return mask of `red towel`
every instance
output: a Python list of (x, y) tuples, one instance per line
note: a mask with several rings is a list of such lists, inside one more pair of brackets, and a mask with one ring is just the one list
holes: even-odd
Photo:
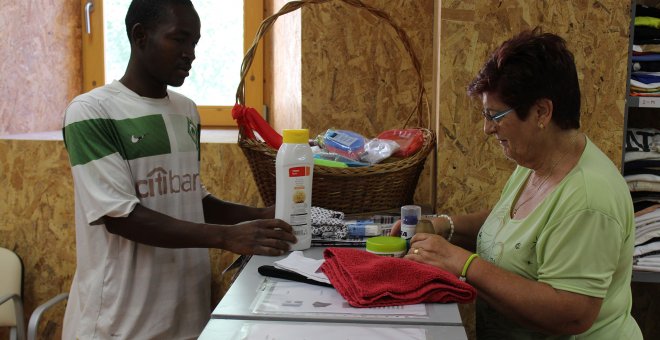
[(362, 250), (336, 247), (338, 248), (327, 248), (324, 252), (325, 261), (321, 268), (337, 291), (354, 307), (374, 307), (412, 304), (432, 302), (447, 303), (453, 302), (466, 303), (473, 301), (477, 295), (474, 287), (460, 280), (451, 273), (432, 266), (404, 259), (376, 255)]
[(277, 150), (282, 145), (282, 136), (277, 133), (261, 116), (254, 108), (238, 104), (236, 104), (232, 109), (232, 116), (237, 122), (238, 126), (242, 129), (247, 138), (257, 140), (256, 136), (254, 134), (255, 130), (269, 146)]

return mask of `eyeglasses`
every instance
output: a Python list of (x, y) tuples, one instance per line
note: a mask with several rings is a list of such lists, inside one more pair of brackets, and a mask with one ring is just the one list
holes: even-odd
[(496, 123), (498, 123), (507, 115), (511, 112), (515, 110), (514, 108), (510, 108), (493, 114), (488, 113), (492, 110), (488, 109), (485, 109), (481, 111), (481, 113), (486, 120), (493, 121)]

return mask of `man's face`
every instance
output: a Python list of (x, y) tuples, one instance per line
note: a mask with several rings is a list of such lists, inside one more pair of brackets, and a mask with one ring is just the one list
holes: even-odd
[(146, 43), (143, 49), (143, 64), (148, 74), (155, 82), (177, 87), (182, 85), (189, 74), (195, 55), (195, 48), (200, 38), (200, 19), (192, 6), (182, 5), (170, 5), (162, 19), (152, 27), (147, 29), (147, 36)]

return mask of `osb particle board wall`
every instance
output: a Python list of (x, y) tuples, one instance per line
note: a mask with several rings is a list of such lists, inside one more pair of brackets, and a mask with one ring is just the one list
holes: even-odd
[[(67, 155), (62, 141), (0, 140), (0, 187), (4, 188), (0, 194), (0, 246), (13, 250), (21, 257), (25, 268), (23, 297), (26, 320), (36, 307), (55, 295), (69, 290), (76, 264), (73, 184)], [(210, 192), (229, 201), (257, 206), (261, 204), (246, 161), (236, 144), (203, 143), (201, 147), (202, 156), (200, 172), (205, 185)], [(216, 304), (229, 286), (229, 277), (221, 277), (222, 270), (228, 266), (235, 257), (233, 253), (217, 250), (211, 250), (213, 281), (212, 291), (213, 295), (212, 303)], [(39, 338), (56, 339), (61, 329), (64, 307), (63, 303), (42, 318)], [(6, 338), (6, 329), (0, 329), (0, 338)]]
[(72, 75), (80, 74), (81, 65), (80, 26), (80, 1), (59, 1), (37, 0), (35, 1), (3, 1), (0, 13), (0, 21), (2, 28), (0, 40), (0, 92), (3, 98), (0, 102), (0, 135), (57, 130), (61, 127), (63, 111), (70, 100), (81, 91), (81, 78)]
[(478, 111), (481, 107), (480, 101), (470, 101), (465, 92), (466, 86), (478, 71), (492, 50), (519, 31), (539, 25), (544, 31), (558, 34), (565, 38), (575, 56), (582, 93), (582, 129), (615, 163), (620, 164), (623, 135), (628, 39), (630, 19), (630, 2), (617, 0), (587, 1), (563, 1), (559, 0), (537, 1), (474, 1), (441, 0), (439, 85), (438, 206), (440, 211), (465, 212), (486, 208), (494, 203), (514, 164), (505, 159), (497, 142), (483, 134), (483, 119)]
[[(349, 129), (363, 134), (367, 137), (373, 137), (385, 129), (401, 128), (412, 109), (417, 95), (417, 78), (409, 56), (395, 32), (386, 21), (371, 14), (366, 10), (357, 8), (338, 1), (303, 8), (302, 13), (302, 119), (303, 125), (310, 126), (315, 133), (320, 133), (328, 128)], [(421, 63), (426, 91), (431, 91), (431, 78), (433, 63), (433, 20), (434, 0), (415, 1), (365, 0), (364, 3), (380, 9), (391, 16), (394, 23), (402, 28), (408, 35), (414, 52)], [(420, 123), (414, 120), (412, 126)]]

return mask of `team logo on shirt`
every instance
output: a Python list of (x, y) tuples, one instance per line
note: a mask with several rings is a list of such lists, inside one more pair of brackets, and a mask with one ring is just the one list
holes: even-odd
[(187, 118), (188, 128), (188, 133), (197, 147), (197, 150), (199, 150), (199, 134), (198, 136), (199, 131), (198, 126), (189, 118)]
[(141, 198), (153, 197), (184, 192), (196, 191), (201, 184), (199, 176), (199, 173), (189, 174), (175, 174), (170, 170), (168, 171), (161, 167), (157, 167), (149, 172), (144, 179), (137, 180), (135, 184), (137, 194)]
[(131, 142), (134, 144), (138, 143), (143, 139), (144, 139), (147, 134), (144, 134), (140, 136), (132, 135), (131, 136)]

